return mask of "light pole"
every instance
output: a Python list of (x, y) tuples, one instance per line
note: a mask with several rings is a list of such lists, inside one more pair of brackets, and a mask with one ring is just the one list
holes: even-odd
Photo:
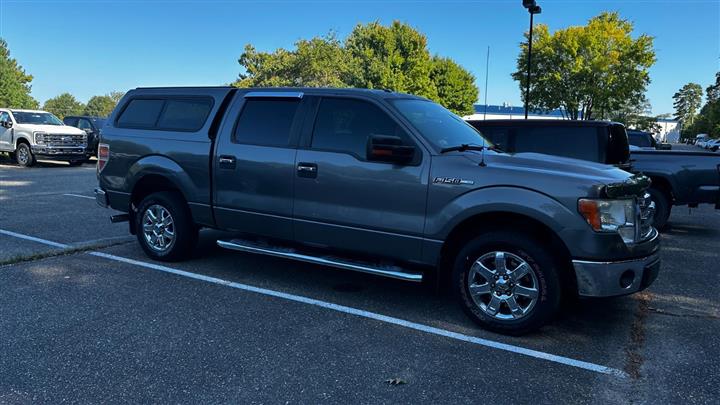
[(536, 0), (523, 0), (522, 2), (524, 7), (527, 9), (530, 15), (530, 23), (528, 47), (527, 74), (526, 88), (525, 95), (525, 119), (528, 119), (528, 113), (530, 97), (531, 66), (532, 57), (533, 27), (533, 18), (535, 14), (540, 14), (542, 10), (541, 7), (536, 4)]

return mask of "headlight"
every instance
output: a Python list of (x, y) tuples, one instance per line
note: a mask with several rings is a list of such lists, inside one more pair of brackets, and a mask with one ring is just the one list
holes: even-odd
[(578, 202), (578, 210), (595, 232), (617, 232), (622, 238), (625, 243), (633, 243), (636, 238), (636, 204), (634, 199), (608, 200), (580, 199)]
[(46, 134), (47, 133), (41, 132), (34, 132), (35, 143), (38, 144), (43, 144), (45, 143), (45, 139), (44, 138)]

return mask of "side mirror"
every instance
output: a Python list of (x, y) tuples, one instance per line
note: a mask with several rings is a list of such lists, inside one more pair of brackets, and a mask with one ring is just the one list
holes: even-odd
[(367, 155), (367, 159), (371, 161), (376, 161), (400, 163), (407, 163), (413, 160), (415, 153), (415, 146), (404, 145), (402, 138), (396, 136), (382, 135), (373, 135), (368, 138)]
[(2, 121), (0, 124), (1, 126), (8, 129), (12, 127), (13, 125), (12, 121)]

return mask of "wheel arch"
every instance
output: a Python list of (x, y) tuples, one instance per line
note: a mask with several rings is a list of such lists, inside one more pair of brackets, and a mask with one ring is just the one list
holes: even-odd
[(528, 233), (538, 240), (545, 241), (548, 247), (554, 252), (560, 275), (563, 289), (572, 292), (577, 291), (577, 283), (572, 266), (572, 257), (570, 251), (565, 243), (551, 227), (543, 222), (529, 215), (508, 211), (493, 211), (476, 214), (464, 219), (451, 230), (444, 242), (440, 252), (438, 282), (443, 286), (447, 285), (452, 274), (452, 262), (467, 241), (480, 234), (502, 229), (510, 229)]
[(129, 226), (132, 234), (136, 234), (135, 223), (135, 216), (141, 201), (150, 194), (162, 191), (170, 191), (177, 192), (187, 207), (187, 199), (183, 193), (181, 188), (170, 177), (166, 175), (155, 173), (147, 173), (136, 180), (131, 189), (129, 205), (130, 204), (128, 212), (130, 216)]

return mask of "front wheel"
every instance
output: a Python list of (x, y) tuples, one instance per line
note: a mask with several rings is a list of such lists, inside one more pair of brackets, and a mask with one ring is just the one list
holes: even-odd
[(149, 195), (142, 200), (135, 218), (135, 227), (137, 239), (145, 252), (152, 259), (163, 261), (177, 261), (188, 257), (197, 242), (198, 230), (194, 224), (188, 207), (179, 193), (175, 192), (158, 192)]
[(35, 159), (30, 148), (30, 146), (25, 143), (19, 143), (16, 150), (15, 154), (15, 158), (18, 165), (24, 167), (30, 167), (35, 163)]
[(455, 261), (453, 272), (453, 282), (455, 291), (464, 310), (474, 321), (484, 328), (498, 332), (513, 335), (520, 335), (539, 328), (551, 320), (557, 313), (561, 300), (561, 285), (556, 262), (543, 244), (518, 232), (499, 231), (483, 234), (468, 242), (460, 252)]

